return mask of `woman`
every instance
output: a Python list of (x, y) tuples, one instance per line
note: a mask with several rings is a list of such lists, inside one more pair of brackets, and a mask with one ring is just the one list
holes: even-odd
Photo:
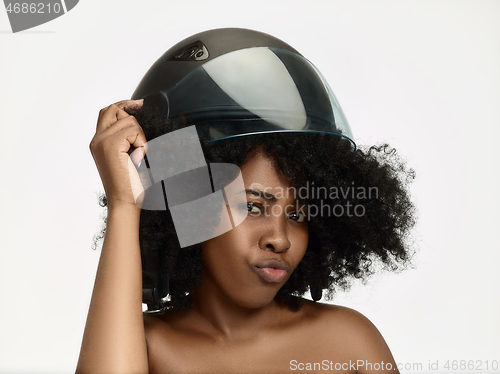
[[(320, 299), (324, 288), (330, 298), (336, 287), (346, 287), (351, 277), (361, 278), (371, 273), (375, 259), (393, 269), (410, 258), (404, 240), (414, 222), (405, 184), (414, 177), (387, 147), (373, 147), (366, 151), (356, 150), (350, 141), (352, 137), (338, 104), (317, 71), (288, 45), (267, 35), (240, 29), (222, 29), (196, 35), (171, 48), (147, 73), (134, 95), (146, 100), (122, 101), (101, 110), (91, 147), (105, 190), (108, 213), (105, 237), (78, 365), (77, 372), (256, 372), (277, 373), (298, 370), (354, 373), (397, 372), (395, 361), (378, 330), (363, 316), (351, 309), (308, 301), (300, 297), (309, 290), (314, 300)], [(145, 182), (144, 164), (153, 165), (153, 140), (191, 125), (195, 126), (207, 165), (230, 163), (238, 166), (244, 185), (237, 192), (245, 196), (247, 216), (236, 224), (236, 208), (226, 201), (214, 211), (228, 210), (232, 229), (185, 246), (169, 193), (164, 196), (170, 211), (146, 209), (148, 192), (137, 191), (138, 181)], [(165, 76), (165, 63), (175, 66), (184, 62), (180, 77)], [(162, 314), (142, 314), (141, 304), (143, 299)], [(218, 212), (212, 226), (218, 228), (223, 217)], [(168, 177), (160, 185), (167, 191)]]

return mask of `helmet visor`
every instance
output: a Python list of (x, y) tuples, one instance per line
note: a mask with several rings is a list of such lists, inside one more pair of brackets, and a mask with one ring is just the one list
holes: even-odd
[(276, 132), (323, 132), (342, 136), (353, 142), (351, 130), (339, 104), (326, 81), (315, 67), (308, 60), (297, 54), (280, 48), (257, 47), (239, 50), (225, 54), (205, 63), (188, 74), (174, 86), (161, 94), (168, 99), (169, 119), (180, 121), (188, 125), (196, 125), (200, 137), (209, 140), (217, 140), (225, 138), (259, 133)]

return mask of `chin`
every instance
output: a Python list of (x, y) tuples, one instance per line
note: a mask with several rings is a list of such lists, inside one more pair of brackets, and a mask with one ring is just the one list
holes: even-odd
[(252, 309), (257, 309), (266, 307), (274, 301), (276, 295), (280, 288), (272, 288), (267, 289), (259, 287), (258, 289), (250, 291), (241, 291), (231, 299), (238, 305), (245, 308)]

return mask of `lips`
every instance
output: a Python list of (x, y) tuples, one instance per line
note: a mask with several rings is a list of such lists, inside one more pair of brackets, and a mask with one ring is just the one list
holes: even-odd
[(287, 262), (274, 260), (268, 260), (260, 262), (254, 266), (254, 269), (257, 273), (265, 282), (272, 283), (280, 283), (286, 278), (288, 274), (291, 270), (291, 266)]

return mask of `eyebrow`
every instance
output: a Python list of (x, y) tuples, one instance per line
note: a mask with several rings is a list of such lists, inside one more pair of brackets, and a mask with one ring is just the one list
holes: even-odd
[(246, 194), (250, 194), (256, 196), (261, 197), (267, 200), (272, 201), (277, 201), (277, 200), (276, 196), (273, 195), (264, 191), (253, 189), (247, 189), (245, 190)]

